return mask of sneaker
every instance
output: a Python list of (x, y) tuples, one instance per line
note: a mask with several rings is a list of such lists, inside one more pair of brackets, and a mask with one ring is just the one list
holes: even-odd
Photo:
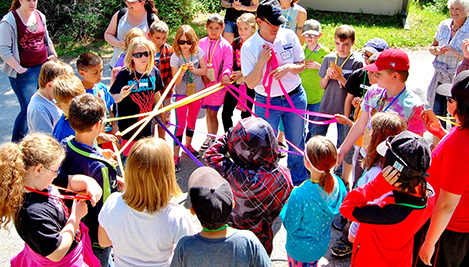
[(332, 223), (332, 225), (335, 229), (339, 231), (343, 231), (344, 228), (347, 223), (347, 219), (341, 215), (337, 215), (334, 219)]
[(209, 137), (207, 137), (207, 138), (201, 147), (201, 150), (207, 150), (208, 148), (212, 146), (215, 141), (216, 140)]
[(180, 157), (174, 157), (175, 163), (175, 172), (177, 173), (181, 170), (180, 163)]
[[(200, 156), (200, 153), (193, 148), (191, 147), (193, 146), (190, 146), (186, 148), (193, 154), (191, 155), (193, 155), (197, 158), (201, 157)], [(186, 151), (183, 151), (182, 153), (187, 155)]]
[(352, 243), (347, 240), (343, 240), (340, 238), (336, 240), (337, 245), (332, 247), (331, 248), (331, 254), (337, 257), (343, 257), (347, 256), (351, 254), (353, 250), (353, 243)]
[(281, 151), (279, 150), (279, 154), (278, 156), (279, 158), (283, 158), (287, 156), (287, 152), (285, 152), (289, 149), (288, 148), (286, 144), (282, 142), (279, 142), (278, 145), (279, 145), (279, 149), (280, 149), (284, 150), (285, 151)]

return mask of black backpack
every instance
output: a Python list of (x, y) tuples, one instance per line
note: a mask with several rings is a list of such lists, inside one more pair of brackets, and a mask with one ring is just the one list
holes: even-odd
[[(127, 8), (123, 8), (121, 9), (120, 9), (117, 16), (116, 31), (115, 36), (117, 36), (119, 22), (121, 18), (125, 15), (128, 9)], [(158, 19), (157, 15), (153, 13), (147, 12), (147, 23), (149, 28), (153, 22)]]

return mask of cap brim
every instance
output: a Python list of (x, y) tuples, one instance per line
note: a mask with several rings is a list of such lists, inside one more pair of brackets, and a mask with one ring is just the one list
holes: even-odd
[(367, 51), (373, 54), (378, 53), (379, 51), (372, 47), (363, 47), (362, 50)]
[[(391, 143), (397, 140), (406, 138), (408, 139), (419, 138), (420, 136), (414, 133), (407, 130), (405, 130), (400, 133), (392, 138)], [(387, 141), (385, 140), (378, 145), (376, 149), (379, 154), (384, 157), (386, 154), (386, 152), (389, 148), (387, 144)]]
[(386, 145), (386, 141), (387, 140), (383, 141), (376, 147), (376, 151), (382, 156), (384, 157), (388, 148), (387, 143)]
[(375, 64), (377, 63), (372, 63), (374, 64), (367, 65), (363, 67), (363, 69), (369, 71), (376, 72), (382, 70)]
[(309, 30), (307, 31), (306, 31), (301, 34), (302, 36), (306, 35), (310, 35), (310, 34), (314, 35), (319, 36), (320, 32), (313, 30)]
[(446, 96), (452, 96), (451, 94), (452, 84), (448, 83), (443, 83), (436, 88), (436, 92), (441, 95)]
[(275, 26), (279, 26), (284, 24), (289, 21), (282, 15), (277, 16), (279, 17), (266, 18), (271, 24)]

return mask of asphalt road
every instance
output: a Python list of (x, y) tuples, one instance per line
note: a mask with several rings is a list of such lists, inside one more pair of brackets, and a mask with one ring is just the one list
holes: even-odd
[[(425, 50), (409, 51), (408, 53), (410, 60), (410, 75), (407, 84), (407, 88), (412, 90), (418, 94), (423, 101), (425, 100), (426, 90), (433, 74), (433, 68), (431, 64), (433, 57)], [(10, 141), (14, 120), (19, 110), (19, 106), (16, 97), (9, 84), (8, 77), (4, 74), (0, 72), (0, 142), (2, 143)], [(0, 266), (9, 266), (9, 259), (20, 251), (24, 244), (15, 231), (13, 226), (10, 231), (4, 230), (0, 230)], [(274, 250), (272, 256), (273, 266), (287, 266), (285, 249), (286, 235), (285, 230), (281, 224), (280, 220), (276, 220), (274, 227), (274, 231), (276, 234), (274, 240)], [(187, 182), (188, 178), (197, 165), (189, 157), (184, 157), (180, 160), (182, 169), (177, 175), (178, 182), (183, 192), (187, 192)], [(206, 125), (205, 115), (202, 111), (197, 121), (196, 128), (196, 133), (193, 140), (193, 147), (197, 148), (201, 146), (205, 139)], [(339, 266), (337, 267), (349, 266), (350, 262), (350, 257), (346, 257), (341, 259), (333, 256), (328, 253), (320, 260), (320, 266)], [(104, 75), (103, 82), (108, 85), (110, 80), (109, 60), (105, 60)], [(339, 232), (333, 229), (332, 232), (331, 245), (335, 244), (335, 239), (340, 236)], [(328, 135), (332, 140), (336, 140), (336, 133), (333, 126)], [(233, 119), (236, 121), (240, 119), (240, 115), (237, 111)], [(222, 135), (221, 117), (220, 124), (218, 135)], [(75, 62), (72, 60), (71, 62), (67, 61), (75, 68)], [(171, 138), (167, 136), (168, 143), (172, 144)], [(282, 160), (280, 163), (286, 165), (286, 160)], [(193, 217), (195, 223), (198, 223), (196, 218)]]

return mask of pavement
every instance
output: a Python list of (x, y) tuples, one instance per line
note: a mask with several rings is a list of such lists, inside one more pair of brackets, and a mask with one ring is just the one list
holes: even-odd
[[(410, 74), (407, 83), (407, 88), (413, 90), (425, 102), (426, 89), (430, 82), (434, 71), (432, 65), (433, 58), (427, 50), (418, 50), (416, 51), (407, 51), (410, 59)], [(19, 110), (19, 105), (15, 95), (9, 84), (8, 77), (4, 74), (0, 72), (0, 143), (2, 143), (10, 141), (14, 120)], [(0, 231), (0, 266), (9, 266), (9, 259), (21, 251), (24, 243), (17, 234), (13, 225), (9, 231), (2, 229)], [(274, 225), (274, 249), (271, 257), (274, 267), (279, 267), (288, 266), (285, 248), (286, 238), (286, 232), (278, 218)], [(187, 182), (189, 177), (193, 170), (197, 168), (197, 164), (188, 157), (181, 157), (181, 164), (182, 170), (176, 175), (179, 184), (183, 192), (187, 192)], [(196, 124), (196, 133), (193, 140), (193, 147), (197, 148), (201, 146), (205, 139), (206, 125), (205, 114), (202, 110)], [(333, 266), (342, 267), (350, 265), (350, 257), (340, 258), (334, 257), (328, 252), (319, 262), (319, 266)], [(110, 75), (109, 60), (105, 59), (103, 81), (107, 85), (109, 85), (110, 79)], [(332, 140), (336, 140), (336, 127), (329, 127), (328, 137)], [(335, 239), (339, 237), (341, 233), (332, 228), (332, 236), (330, 246), (335, 244)], [(236, 109), (233, 119), (236, 123), (240, 118), (240, 113)], [(223, 128), (221, 124), (221, 118), (219, 118), (220, 123), (218, 134), (223, 135)], [(75, 68), (76, 66), (74, 60), (69, 60), (63, 59)], [(191, 216), (195, 224), (199, 225), (195, 216)], [(168, 135), (166, 138), (171, 145), (173, 143)], [(284, 159), (279, 162), (286, 165), (286, 160)], [(431, 139), (430, 135), (425, 135), (426, 138)], [(187, 204), (183, 203), (187, 209), (189, 208)]]

